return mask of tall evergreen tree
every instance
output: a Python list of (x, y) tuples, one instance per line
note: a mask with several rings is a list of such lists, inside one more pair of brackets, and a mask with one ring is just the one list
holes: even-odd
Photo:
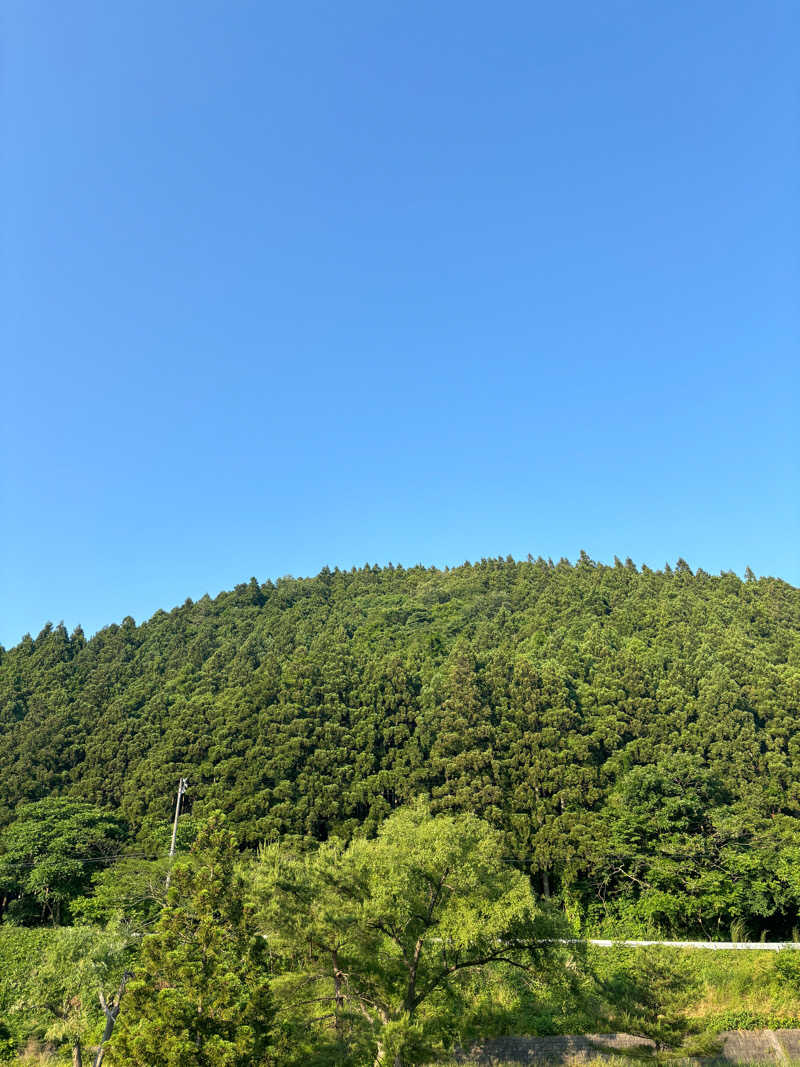
[(273, 1015), (264, 943), (250, 929), (243, 903), (243, 883), (235, 872), (236, 842), (220, 813), (214, 813), (198, 835), (189, 860), (175, 867), (165, 908), (153, 933), (143, 939), (137, 969), (122, 1004), (119, 1023), (110, 1040), (108, 1062), (119, 1067), (251, 1067), (267, 1063)]

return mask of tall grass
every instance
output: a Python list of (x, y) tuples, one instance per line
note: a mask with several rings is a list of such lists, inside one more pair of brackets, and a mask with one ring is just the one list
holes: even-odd
[[(635, 975), (641, 950), (621, 947), (609, 948), (587, 947), (584, 958), (554, 979), (553, 973), (531, 978), (516, 970), (497, 968), (475, 978), (464, 992), (465, 1032), (476, 1037), (607, 1032), (625, 1028), (619, 1001), (612, 1002), (613, 990), (624, 989), (626, 980)], [(800, 953), (721, 951), (670, 948), (662, 950), (689, 978), (686, 989), (691, 991), (684, 1012), (694, 1032), (742, 1029), (800, 1029)]]

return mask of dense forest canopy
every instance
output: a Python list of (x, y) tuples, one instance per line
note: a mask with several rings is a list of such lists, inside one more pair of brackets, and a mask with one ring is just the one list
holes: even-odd
[(733, 924), (752, 935), (791, 936), (800, 900), (800, 591), (779, 579), (693, 572), (683, 560), (659, 572), (622, 561), (600, 566), (583, 553), (577, 563), (492, 558), (450, 569), (367, 566), (349, 571), (324, 569), (316, 578), (244, 583), (231, 592), (158, 613), (138, 627), (130, 617), (91, 638), (52, 624), (0, 655), (0, 827), (10, 824), (20, 803), (61, 796), (112, 809), (142, 842), (155, 822), (168, 819), (178, 776), (188, 777), (194, 812), (224, 809), (245, 848), (288, 837), (300, 845), (375, 829), (395, 808), (424, 794), (437, 812), (475, 812), (501, 831), (510, 858), (542, 895), (560, 896), (569, 912), (594, 920), (727, 937)]

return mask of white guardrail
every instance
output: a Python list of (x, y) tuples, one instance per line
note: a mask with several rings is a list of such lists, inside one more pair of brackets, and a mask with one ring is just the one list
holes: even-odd
[(629, 940), (625, 939), (579, 939), (558, 939), (561, 944), (589, 944), (604, 947), (616, 947), (620, 946), (631, 947), (664, 946), (679, 948), (722, 950), (768, 951), (780, 951), (785, 949), (800, 950), (800, 942), (764, 942), (684, 941)]

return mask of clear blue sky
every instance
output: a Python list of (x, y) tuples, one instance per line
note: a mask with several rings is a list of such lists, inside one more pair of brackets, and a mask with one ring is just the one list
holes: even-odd
[(630, 557), (655, 567), (680, 556), (710, 571), (751, 568), (800, 584), (800, 134), (800, 7), (792, 0), (711, 0), (701, 3), (366, 2), (10, 2), (5, 16), (3, 68), (2, 599), (0, 639), (7, 647), (50, 620), (91, 631), (131, 613), (136, 619), (244, 580), (371, 562), (452, 564), (489, 555)]

